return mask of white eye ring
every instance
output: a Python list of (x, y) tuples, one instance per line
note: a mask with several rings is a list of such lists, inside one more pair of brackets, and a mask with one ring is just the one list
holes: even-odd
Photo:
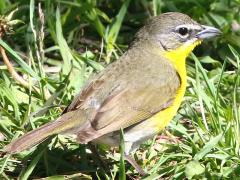
[(184, 26), (179, 26), (177, 27), (176, 27), (175, 31), (181, 38), (185, 38), (189, 37), (190, 33), (189, 34), (190, 31), (188, 27)]

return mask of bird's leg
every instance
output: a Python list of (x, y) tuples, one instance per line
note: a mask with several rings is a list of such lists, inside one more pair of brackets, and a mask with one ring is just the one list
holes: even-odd
[(132, 165), (141, 176), (145, 176), (147, 174), (137, 163), (131, 156), (132, 155), (127, 155), (125, 154), (124, 156), (127, 161)]

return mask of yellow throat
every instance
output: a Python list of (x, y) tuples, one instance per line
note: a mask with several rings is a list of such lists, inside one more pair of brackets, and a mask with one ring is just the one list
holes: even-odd
[(201, 44), (201, 41), (198, 40), (193, 43), (186, 44), (180, 47), (175, 50), (165, 52), (163, 56), (167, 58), (174, 66), (180, 76), (182, 83), (184, 83), (184, 81), (186, 78), (186, 65), (185, 61), (187, 57), (193, 50), (196, 46)]
[(180, 77), (181, 81), (180, 87), (176, 93), (175, 99), (170, 107), (169, 107), (153, 116), (151, 119), (155, 122), (156, 122), (157, 131), (159, 131), (163, 129), (175, 115), (177, 111), (180, 106), (183, 99), (183, 97), (185, 93), (187, 82), (186, 63), (186, 59), (190, 52), (192, 52), (195, 47), (200, 44), (201, 44), (201, 41), (196, 41), (196, 42), (183, 45), (175, 50), (164, 52), (163, 56), (169, 60), (174, 66)]

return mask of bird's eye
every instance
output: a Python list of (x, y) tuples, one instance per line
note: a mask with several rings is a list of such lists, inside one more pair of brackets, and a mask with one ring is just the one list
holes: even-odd
[(183, 36), (186, 36), (184, 35), (188, 34), (188, 28), (184, 27), (181, 27), (178, 29), (178, 33)]

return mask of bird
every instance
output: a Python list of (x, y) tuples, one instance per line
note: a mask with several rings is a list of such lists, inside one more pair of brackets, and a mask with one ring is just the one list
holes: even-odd
[(63, 134), (70, 134), (75, 136), (78, 143), (83, 144), (91, 142), (105, 144), (111, 147), (118, 147), (120, 142), (121, 130), (123, 131), (125, 148), (124, 153), (126, 158), (135, 168), (141, 174), (145, 173), (138, 164), (131, 158), (131, 154), (145, 141), (160, 133), (176, 115), (184, 96), (187, 83), (186, 59), (196, 46), (200, 45), (202, 41), (220, 35), (221, 31), (217, 28), (200, 24), (192, 19), (188, 15), (177, 12), (167, 12), (149, 19), (142, 28), (139, 29), (127, 51), (117, 60), (110, 64), (102, 71), (90, 79), (70, 104), (57, 119), (35, 129), (18, 138), (6, 146), (4, 151), (9, 154), (15, 154), (28, 149), (42, 142), (52, 135)]

